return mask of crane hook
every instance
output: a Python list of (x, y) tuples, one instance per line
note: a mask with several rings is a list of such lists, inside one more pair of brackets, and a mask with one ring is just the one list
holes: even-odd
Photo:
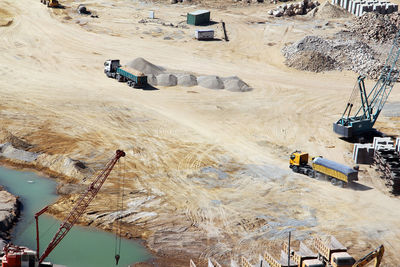
[(120, 255), (118, 254), (115, 255), (116, 264), (117, 266), (120, 258)]

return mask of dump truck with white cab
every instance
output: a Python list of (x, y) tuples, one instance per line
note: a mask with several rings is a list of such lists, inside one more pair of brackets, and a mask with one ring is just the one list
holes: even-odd
[(147, 86), (147, 76), (140, 72), (125, 66), (123, 68), (120, 64), (120, 60), (107, 60), (104, 64), (104, 72), (107, 76), (107, 77), (116, 79), (119, 82), (127, 82), (128, 86), (135, 88), (143, 88)]

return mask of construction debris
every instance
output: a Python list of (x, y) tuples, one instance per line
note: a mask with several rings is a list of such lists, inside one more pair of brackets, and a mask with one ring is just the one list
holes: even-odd
[(287, 16), (304, 15), (306, 14), (316, 7), (320, 5), (318, 1), (315, 1), (303, 0), (301, 1), (296, 3), (284, 4), (279, 6), (275, 9), (271, 10), (268, 11), (268, 14), (276, 17)]
[(349, 35), (344, 32), (340, 32), (335, 35), (333, 40), (327, 39), (317, 36), (307, 36), (296, 42), (283, 48), (282, 53), (286, 59), (285, 64), (292, 67), (302, 70), (317, 72), (335, 70), (350, 70), (368, 77), (374, 79), (378, 78), (383, 65), (383, 62), (375, 58), (376, 51), (370, 47), (367, 43), (353, 39)]

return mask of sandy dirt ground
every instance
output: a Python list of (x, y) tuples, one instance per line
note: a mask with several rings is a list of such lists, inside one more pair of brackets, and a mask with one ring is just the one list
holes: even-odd
[[(118, 174), (124, 173), (125, 206), (123, 223), (125, 236), (143, 238), (154, 254), (169, 261), (165, 266), (186, 266), (191, 258), (198, 262), (212, 256), (224, 265), (244, 255), (254, 262), (266, 249), (276, 252), (291, 230), (296, 240), (310, 240), (313, 235), (334, 234), (357, 260), (381, 243), (387, 246), (382, 266), (397, 266), (400, 261), (399, 199), (391, 196), (372, 168), (362, 165), (359, 184), (353, 188), (341, 189), (328, 183), (293, 174), (288, 170), (288, 154), (298, 149), (351, 165), (351, 145), (332, 134), (332, 123), (339, 118), (358, 74), (347, 72), (309, 73), (287, 68), (280, 50), (284, 44), (295, 41), (308, 34), (327, 34), (339, 30), (346, 21), (334, 20), (327, 26), (325, 20), (273, 19), (267, 16), (268, 4), (212, 8), (212, 18), (215, 22), (226, 21), (230, 42), (224, 42), (220, 24), (211, 25), (220, 41), (200, 42), (193, 39), (194, 27), (185, 24), (185, 13), (203, 7), (186, 4), (171, 5), (143, 3), (125, 0), (85, 1), (62, 1), (66, 9), (49, 9), (36, 0), (1, 0), (0, 5), (0, 55), (0, 124), (2, 128), (32, 145), (29, 151), (46, 153), (47, 166), (60, 155), (81, 160), (94, 169), (99, 170), (118, 148), (126, 151), (128, 155), (106, 183), (99, 196), (92, 203), (82, 222), (110, 230), (114, 229), (113, 222), (119, 213), (110, 203), (116, 203), (121, 180)], [(124, 63), (139, 56), (166, 68), (206, 75), (238, 76), (255, 89), (251, 92), (241, 93), (195, 87), (159, 87), (155, 90), (135, 90), (104, 75), (103, 64), (106, 59), (119, 59)], [(392, 134), (398, 134), (399, 118), (381, 116), (376, 127)], [(53, 214), (66, 213), (75, 195), (63, 197), (53, 208)], [(79, 16), (74, 10), (82, 2), (99, 17)], [(400, 93), (396, 85), (389, 99), (393, 102), (400, 101)], [(147, 19), (149, 10), (155, 10), (157, 21)], [(81, 176), (74, 181), (83, 184), (89, 182)]]

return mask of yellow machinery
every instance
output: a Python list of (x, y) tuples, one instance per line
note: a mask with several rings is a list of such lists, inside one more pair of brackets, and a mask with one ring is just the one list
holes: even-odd
[(40, 0), (41, 2), (42, 3), (46, 5), (48, 6), (46, 7), (50, 7), (55, 8), (60, 7), (60, 5), (58, 1), (59, 0)]
[(373, 251), (368, 254), (356, 262), (352, 267), (361, 267), (365, 266), (373, 260), (375, 259), (375, 262), (374, 267), (379, 267), (384, 253), (384, 247), (385, 246), (381, 245)]
[(294, 151), (290, 156), (290, 162), (289, 167), (295, 172), (304, 174), (314, 179), (317, 175), (324, 174), (330, 182), (335, 185), (342, 187), (346, 186), (347, 184), (358, 180), (358, 165), (353, 168), (324, 158), (320, 156), (312, 158), (312, 165), (308, 164), (309, 155), (300, 151)]
[(294, 151), (290, 156), (290, 163), (289, 167), (294, 171), (292, 172), (301, 173), (302, 173), (311, 177), (315, 177), (315, 172), (312, 167), (308, 164), (308, 160), (309, 156), (308, 153), (304, 153), (300, 151)]

